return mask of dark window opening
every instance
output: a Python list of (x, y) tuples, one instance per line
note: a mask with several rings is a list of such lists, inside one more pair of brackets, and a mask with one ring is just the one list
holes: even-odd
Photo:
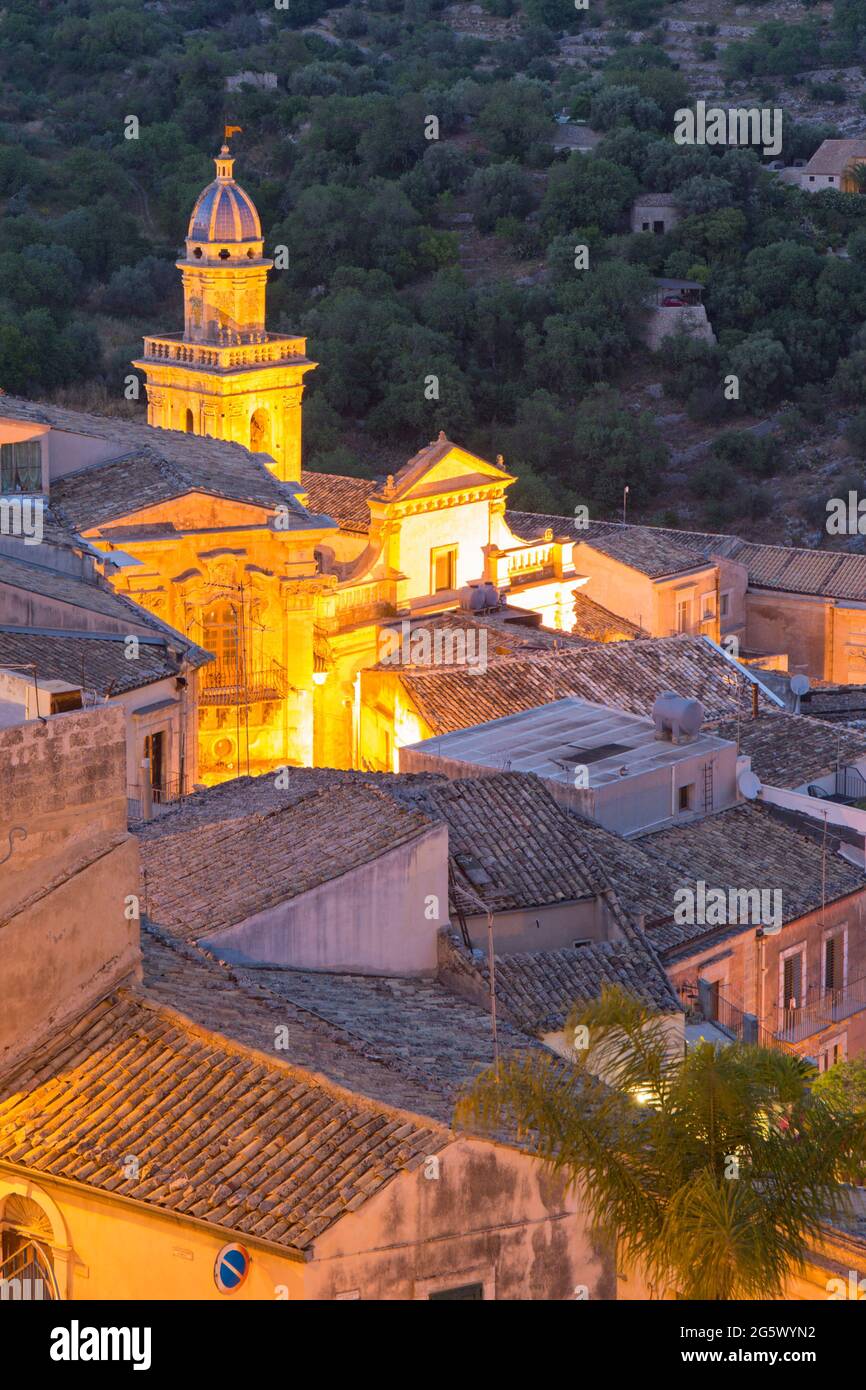
[(219, 251), (219, 258), (225, 260), (230, 258), (230, 251), (224, 248)]
[(783, 965), (783, 1007), (787, 1009), (796, 1009), (800, 1007), (802, 1002), (802, 956), (799, 954), (786, 958)]
[(52, 693), (50, 701), (50, 711), (51, 715), (76, 710), (83, 708), (82, 695), (80, 690)]
[(678, 807), (681, 812), (692, 810), (693, 800), (694, 784), (689, 784), (685, 786), (681, 786), (678, 790)]
[(163, 732), (159, 732), (152, 735), (146, 735), (144, 746), (145, 756), (150, 762), (150, 784), (156, 800), (164, 787), (164, 746), (165, 736)]
[(470, 1301), (484, 1301), (483, 1285), (479, 1283), (463, 1285), (429, 1294), (429, 1301), (461, 1300)]
[(842, 947), (841, 938), (833, 937), (826, 940), (824, 944), (825, 954), (825, 988), (828, 992), (840, 989), (843, 983), (842, 976), (843, 972)]

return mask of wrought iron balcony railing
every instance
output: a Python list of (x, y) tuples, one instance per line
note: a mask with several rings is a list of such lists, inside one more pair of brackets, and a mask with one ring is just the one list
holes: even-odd
[(254, 666), (232, 663), (223, 664), (217, 663), (204, 667), (199, 676), (199, 704), (205, 706), (226, 706), (243, 705), (278, 700), (284, 698), (289, 687), (285, 669), (274, 660)]
[(866, 977), (861, 977), (842, 987), (807, 996), (803, 1003), (794, 1007), (784, 1007), (777, 1011), (777, 1032), (779, 1037), (790, 1043), (799, 1042), (833, 1024), (837, 1023), (866, 1008)]

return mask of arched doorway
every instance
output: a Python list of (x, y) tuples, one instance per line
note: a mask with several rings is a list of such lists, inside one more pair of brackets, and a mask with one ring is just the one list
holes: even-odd
[(58, 1299), (60, 1295), (55, 1275), (52, 1246), (53, 1236), (51, 1221), (38, 1203), (28, 1196), (12, 1194), (4, 1200), (0, 1220), (0, 1281), (11, 1297), (31, 1301), (50, 1301)]
[(189, 433), (194, 433), (194, 418), (192, 410), (188, 408), (185, 413), (185, 431)]
[(250, 424), (250, 449), (254, 452), (270, 452), (270, 422), (268, 410), (260, 408), (253, 413)]

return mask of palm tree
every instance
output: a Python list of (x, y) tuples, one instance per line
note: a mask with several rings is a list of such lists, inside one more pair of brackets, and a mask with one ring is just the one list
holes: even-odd
[(686, 1052), (671, 1043), (670, 1025), (618, 988), (606, 988), (600, 998), (572, 1012), (567, 1029), (581, 1028), (588, 1044), (567, 1060), (541, 1049), (509, 1059), (482, 1074), (457, 1103), (457, 1123), (473, 1129), (516, 1132), (534, 1152), (573, 1178), (586, 1195), (594, 1235), (617, 1243), (621, 1267), (644, 1274), (652, 1290), (689, 1299), (781, 1298), (789, 1274), (800, 1265), (823, 1223), (848, 1209), (845, 1184), (866, 1178), (866, 1117), (825, 1103), (811, 1092), (812, 1065), (789, 1053), (740, 1044), (717, 1046), (705, 1041)]

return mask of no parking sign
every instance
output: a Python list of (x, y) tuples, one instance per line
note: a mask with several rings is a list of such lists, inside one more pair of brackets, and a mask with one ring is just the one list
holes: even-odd
[(216, 1286), (220, 1292), (229, 1294), (237, 1291), (245, 1280), (249, 1272), (251, 1257), (246, 1248), (239, 1244), (227, 1244), (219, 1252), (214, 1263), (214, 1277)]

